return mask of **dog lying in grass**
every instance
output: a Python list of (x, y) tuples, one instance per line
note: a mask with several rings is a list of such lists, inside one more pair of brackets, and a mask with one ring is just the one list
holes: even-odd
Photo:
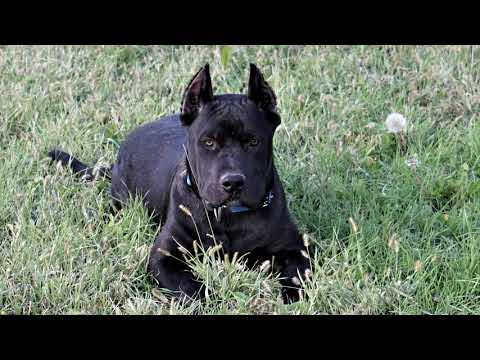
[[(281, 120), (277, 110), (276, 96), (257, 67), (251, 63), (247, 94), (213, 94), (208, 63), (192, 78), (183, 95), (180, 113), (165, 117), (139, 127), (130, 134), (120, 148), (117, 160), (110, 169), (101, 169), (100, 174), (110, 177), (113, 208), (120, 209), (132, 195), (141, 196), (146, 207), (163, 225), (150, 253), (148, 270), (161, 287), (172, 290), (182, 297), (190, 299), (203, 296), (203, 285), (182, 261), (182, 247), (191, 252), (195, 240), (205, 247), (220, 245), (226, 254), (246, 254), (247, 264), (252, 267), (272, 259), (273, 270), (280, 273), (283, 299), (287, 303), (297, 301), (301, 290), (301, 279), (309, 276), (311, 270), (304, 241), (289, 213), (281, 181), (275, 168), (272, 148), (274, 133)], [(75, 173), (83, 175), (88, 180), (94, 179), (93, 169), (63, 151), (53, 149), (48, 155), (54, 160), (70, 166)]]

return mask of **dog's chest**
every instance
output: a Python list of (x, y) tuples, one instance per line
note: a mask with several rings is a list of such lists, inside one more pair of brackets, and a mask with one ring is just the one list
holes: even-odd
[(251, 251), (259, 247), (267, 245), (270, 238), (268, 231), (268, 226), (262, 221), (252, 221), (244, 214), (230, 214), (230, 216), (224, 218), (218, 223), (213, 222), (212, 226), (216, 242), (222, 244), (224, 251), (232, 254), (236, 252), (243, 253)]

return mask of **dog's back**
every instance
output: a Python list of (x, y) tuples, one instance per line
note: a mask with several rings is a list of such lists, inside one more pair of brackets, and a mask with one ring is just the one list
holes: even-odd
[(133, 131), (121, 145), (117, 160), (112, 170), (112, 196), (116, 202), (123, 203), (127, 201), (130, 194), (143, 197), (148, 210), (164, 217), (167, 206), (170, 186), (175, 169), (184, 152), (183, 147), (187, 131), (181, 125), (178, 115), (172, 115), (144, 125)]

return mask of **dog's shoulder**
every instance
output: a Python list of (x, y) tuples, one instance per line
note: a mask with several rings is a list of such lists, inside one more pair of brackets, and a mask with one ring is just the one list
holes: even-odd
[(143, 141), (151, 139), (157, 140), (161, 138), (168, 137), (179, 136), (185, 136), (186, 134), (185, 128), (181, 125), (179, 115), (174, 113), (173, 115), (162, 117), (150, 122), (141, 125), (134, 129), (127, 137), (123, 144), (127, 144), (138, 141), (140, 139)]

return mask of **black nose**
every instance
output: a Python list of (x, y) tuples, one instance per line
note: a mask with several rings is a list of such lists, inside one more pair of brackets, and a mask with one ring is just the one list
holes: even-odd
[(222, 186), (225, 191), (230, 193), (235, 191), (239, 191), (243, 188), (245, 181), (245, 176), (241, 174), (235, 173), (229, 173), (225, 174), (221, 177), (220, 182)]

